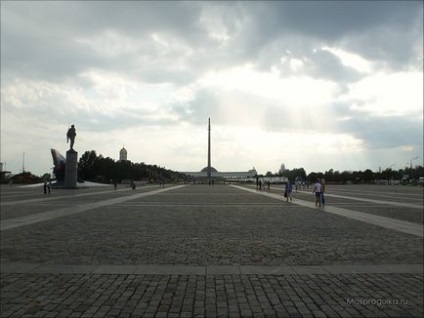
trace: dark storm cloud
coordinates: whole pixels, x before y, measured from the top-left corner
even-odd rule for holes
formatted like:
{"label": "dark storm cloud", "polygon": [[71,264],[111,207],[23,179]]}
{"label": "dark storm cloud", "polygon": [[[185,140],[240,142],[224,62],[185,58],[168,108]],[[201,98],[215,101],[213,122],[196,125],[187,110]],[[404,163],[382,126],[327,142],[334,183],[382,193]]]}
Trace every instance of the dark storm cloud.
{"label": "dark storm cloud", "polygon": [[[126,2],[106,1],[46,2],[2,2],[2,70],[45,78],[58,79],[72,76],[90,67],[129,72],[133,76],[155,81],[181,81],[187,83],[210,66],[221,67],[249,62],[257,63],[267,68],[276,63],[287,48],[296,54],[323,44],[338,43],[376,61],[383,59],[391,63],[415,58],[411,42],[416,39],[417,22],[422,15],[422,2],[333,2],[316,2],[312,1],[298,2],[273,1],[267,2],[199,2],[134,1]],[[75,38],[100,36],[107,31],[113,31],[128,37],[141,46],[138,51],[111,57],[94,51],[75,42]],[[177,51],[172,51],[162,57],[153,49],[148,35],[152,32],[161,32],[192,49],[193,53],[188,57]],[[212,18],[225,29],[230,38],[223,48],[210,37],[201,18],[211,10],[216,14]],[[173,60],[179,59],[188,64],[192,63],[195,68],[172,69]],[[333,78],[352,76],[333,63]],[[316,73],[328,76],[328,71],[320,73],[319,66],[313,68]],[[329,63],[328,57],[322,58],[314,62]],[[135,60],[144,56],[147,62],[141,63]],[[345,75],[334,74],[339,71]]]}
{"label": "dark storm cloud", "polygon": [[[345,133],[353,136],[358,139],[363,140],[367,149],[377,149],[393,147],[398,147],[406,145],[423,145],[423,134],[422,112],[411,113],[408,115],[397,116],[393,115],[389,116],[379,116],[360,111],[351,107],[351,103],[334,103],[327,106],[332,116],[328,121],[326,125],[321,128],[325,131],[327,129],[336,131],[341,134]],[[359,105],[364,102],[358,100],[355,104]]]}
{"label": "dark storm cloud", "polygon": [[[277,1],[273,2],[243,2],[245,15],[246,27],[237,44],[243,43],[247,54],[260,58],[262,52],[271,50],[276,56],[268,56],[268,64],[264,63],[268,67],[277,61],[283,52],[290,50],[295,55],[325,45],[336,45],[347,50],[351,50],[374,62],[385,61],[387,66],[393,64],[400,67],[417,58],[414,45],[422,36],[422,26],[423,6],[422,2],[392,2],[374,1],[370,2],[356,1],[304,1],[294,2]],[[268,55],[264,54],[263,62]]]}
{"label": "dark storm cloud", "polygon": [[275,15],[275,19],[280,20],[282,29],[286,29],[296,33],[305,34],[310,34],[318,38],[322,38],[330,40],[337,40],[348,34],[357,33],[361,34],[366,31],[382,25],[392,25],[406,30],[411,26],[406,23],[413,13],[422,8],[422,4],[415,2],[408,3],[396,1],[391,2],[375,1],[362,2],[358,1],[301,1],[299,2],[278,2],[270,4],[271,12]]}
{"label": "dark storm cloud", "polygon": [[[188,7],[183,3],[147,2],[115,2],[111,1],[101,2],[37,2],[2,3],[2,16],[8,17],[2,20],[2,69],[13,74],[19,73],[35,77],[51,79],[59,79],[73,76],[89,68],[100,68],[119,71],[126,71],[130,72],[135,68],[134,59],[144,55],[156,57],[158,52],[149,47],[149,32],[164,32],[183,41],[190,39],[200,39],[199,31],[195,24],[197,14],[196,6]],[[140,44],[141,50],[132,54],[111,57],[92,50],[74,41],[78,38],[87,38],[100,36],[108,31],[113,31],[121,35],[131,37],[135,44]],[[176,76],[172,76],[172,71],[163,74],[164,79],[169,75],[176,80]],[[165,66],[156,65],[156,72]],[[154,73],[147,68],[146,74]],[[147,79],[155,79],[150,74]]]}
{"label": "dark storm cloud", "polygon": [[289,60],[278,68],[281,72],[283,76],[293,74],[305,74],[314,78],[319,78],[324,80],[328,80],[340,83],[355,82],[363,76],[353,68],[345,66],[339,58],[333,54],[325,50],[320,50],[310,51],[308,50],[296,55],[296,59],[302,61],[302,65],[300,71],[292,71],[289,61],[290,56],[286,56]]}
{"label": "dark storm cloud", "polygon": [[208,90],[198,90],[195,97],[192,100],[183,102],[174,102],[169,106],[172,113],[178,117],[178,120],[191,123],[195,125],[204,124],[205,118],[211,117],[217,119],[221,117],[219,109],[217,106],[219,103],[216,95],[212,92]]}
{"label": "dark storm cloud", "polygon": [[195,24],[198,13],[197,6],[190,6],[185,2],[147,1],[73,1],[62,2],[40,1],[21,1],[17,2],[9,2],[4,5],[4,16],[7,16],[8,24],[19,23],[20,27],[24,29],[31,28],[29,33],[39,30],[46,34],[60,32],[66,35],[92,35],[107,29],[112,29],[135,35],[148,32],[166,30],[173,33],[192,37],[193,33],[184,33],[188,30],[196,31]]}
{"label": "dark storm cloud", "polygon": [[399,147],[407,145],[423,145],[422,120],[415,118],[408,118],[396,116],[379,117],[370,115],[358,114],[356,116],[342,122],[338,123],[338,130],[340,133],[345,132],[350,134],[366,142],[365,148],[370,149],[379,149],[395,147]]}

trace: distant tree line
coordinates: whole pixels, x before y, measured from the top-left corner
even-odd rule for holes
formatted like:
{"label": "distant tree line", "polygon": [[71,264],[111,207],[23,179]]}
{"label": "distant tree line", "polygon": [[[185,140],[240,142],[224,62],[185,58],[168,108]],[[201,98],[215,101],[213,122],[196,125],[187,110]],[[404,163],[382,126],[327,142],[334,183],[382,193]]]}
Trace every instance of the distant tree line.
{"label": "distant tree line", "polygon": [[[7,184],[5,183],[14,184],[29,184],[40,183],[44,181],[43,177],[37,176],[28,171],[25,171],[18,174],[8,177],[4,175],[1,176],[0,181],[1,184]],[[46,177],[47,175],[47,180],[50,176],[50,174],[45,174]]]}
{"label": "distant tree line", "polygon": [[[78,176],[80,180],[108,183],[115,181],[120,182],[127,180],[155,182],[161,180],[166,182],[183,181],[190,181],[192,178],[184,174],[170,170],[154,165],[147,165],[143,163],[133,163],[129,161],[116,161],[108,157],[106,159],[101,155],[97,155],[95,150],[91,150],[84,153],[79,160],[78,167]],[[364,171],[346,171],[340,172],[333,169],[323,172],[312,172],[307,174],[304,168],[286,169],[280,169],[276,174],[269,171],[264,176],[283,176],[294,182],[296,178],[313,183],[319,178],[324,178],[327,183],[361,183],[370,184],[385,180],[390,181],[395,180],[401,183],[414,184],[418,183],[419,178],[424,176],[424,170],[423,165],[396,170],[390,168],[377,172],[367,169]],[[34,175],[30,172],[26,171],[15,175],[10,178],[6,178],[3,174],[0,179],[0,183],[8,183],[12,180],[15,183],[37,183],[51,178],[51,174],[47,173],[39,177]],[[259,175],[259,177],[263,177],[264,175]]]}
{"label": "distant tree line", "polygon": [[346,171],[340,172],[333,169],[323,172],[312,172],[307,174],[304,168],[297,168],[290,170],[289,169],[281,170],[277,173],[267,172],[265,176],[282,176],[286,177],[293,182],[298,178],[302,178],[300,179],[312,183],[319,179],[323,178],[330,183],[365,183],[369,184],[378,182],[381,180],[388,180],[386,181],[396,180],[402,183],[416,183],[420,177],[424,177],[424,170],[423,166],[415,166],[417,167],[394,170],[389,168],[379,172],[374,172],[368,168],[364,171]]}
{"label": "distant tree line", "polygon": [[119,183],[125,180],[132,180],[137,181],[144,180],[150,182],[154,182],[161,180],[166,182],[183,181],[188,180],[188,176],[181,173],[170,170],[154,165],[147,165],[143,163],[133,163],[130,161],[116,161],[109,157],[104,158],[102,155],[97,155],[95,150],[87,151],[80,157],[78,165],[78,178],[87,181],[108,183],[116,180]]}

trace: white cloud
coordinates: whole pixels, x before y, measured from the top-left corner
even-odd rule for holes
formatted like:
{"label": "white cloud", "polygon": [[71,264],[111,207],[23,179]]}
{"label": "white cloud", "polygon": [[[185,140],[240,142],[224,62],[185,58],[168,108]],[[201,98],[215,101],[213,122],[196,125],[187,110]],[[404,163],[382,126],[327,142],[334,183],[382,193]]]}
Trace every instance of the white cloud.
{"label": "white cloud", "polygon": [[337,86],[335,83],[305,76],[282,78],[273,72],[266,72],[258,71],[251,65],[245,65],[240,67],[231,68],[221,71],[216,72],[214,71],[209,73],[199,81],[202,86],[225,91],[237,91],[255,95],[266,100],[274,100],[286,106],[299,107],[307,107],[323,105],[331,100],[333,93]]}
{"label": "white cloud", "polygon": [[309,170],[368,168],[378,166],[382,156],[400,164],[423,151],[422,3],[369,2],[319,2],[312,4],[289,2],[195,2],[128,2],[116,4],[109,2],[59,2],[47,7],[41,2],[1,2],[1,114],[1,158],[15,172],[20,169],[22,152],[26,152],[34,173],[41,174],[51,167],[49,147],[65,152],[67,146],[64,137],[68,124],[73,123],[77,128],[76,148],[81,152],[91,149],[115,159],[124,143],[131,160],[157,164],[178,170],[199,170],[206,165],[206,118],[211,117],[213,128],[214,165],[221,170],[246,170],[254,166],[261,172],[277,170],[283,161],[290,167],[304,167]]}
{"label": "white cloud", "polygon": [[416,72],[406,72],[390,73],[380,72],[364,78],[360,81],[349,85],[349,93],[343,98],[353,101],[361,101],[361,104],[352,103],[352,109],[357,110],[366,114],[370,114],[380,116],[421,116],[422,120],[423,94],[423,78],[422,73]]}
{"label": "white cloud", "polygon": [[304,64],[302,60],[298,59],[292,58],[289,63],[290,64],[290,68],[295,72],[301,69]]}
{"label": "white cloud", "polygon": [[323,47],[322,50],[327,51],[333,54],[339,58],[340,58],[342,64],[346,66],[350,67],[362,73],[369,74],[374,70],[372,63],[359,55],[354,53],[348,52],[342,49],[329,47]]}

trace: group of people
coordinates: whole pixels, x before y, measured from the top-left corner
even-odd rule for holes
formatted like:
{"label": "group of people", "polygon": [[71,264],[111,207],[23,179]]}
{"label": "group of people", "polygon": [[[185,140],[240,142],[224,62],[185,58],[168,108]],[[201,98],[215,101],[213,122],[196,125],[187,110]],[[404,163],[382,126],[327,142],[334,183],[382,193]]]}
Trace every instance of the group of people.
{"label": "group of people", "polygon": [[51,184],[50,180],[49,183],[46,179],[44,182],[43,188],[44,192],[44,194],[51,194]]}
{"label": "group of people", "polygon": [[[325,205],[325,199],[324,195],[325,189],[325,181],[323,180],[317,179],[316,183],[314,184],[314,188],[312,193],[315,195],[315,205],[318,206]],[[287,202],[292,202],[292,194],[293,186],[292,184],[289,180],[286,184],[284,192],[284,198],[285,196]]]}
{"label": "group of people", "polygon": [[270,191],[271,188],[271,184],[269,180],[267,181],[262,181],[261,179],[257,179],[256,182],[256,186],[257,190],[261,190],[259,191],[265,190]]}
{"label": "group of people", "polygon": [[301,190],[303,189],[304,191],[306,186],[307,189],[309,189],[309,182],[307,181],[300,181],[295,183],[295,190],[297,193],[298,189]]}

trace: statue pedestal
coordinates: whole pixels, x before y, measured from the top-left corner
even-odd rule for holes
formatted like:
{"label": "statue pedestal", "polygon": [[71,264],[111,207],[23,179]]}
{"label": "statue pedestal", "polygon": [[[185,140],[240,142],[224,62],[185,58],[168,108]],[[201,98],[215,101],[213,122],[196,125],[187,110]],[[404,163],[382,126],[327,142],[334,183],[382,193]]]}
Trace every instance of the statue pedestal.
{"label": "statue pedestal", "polygon": [[65,178],[65,188],[77,188],[77,168],[78,160],[77,162],[78,154],[75,150],[71,149],[66,152]]}

